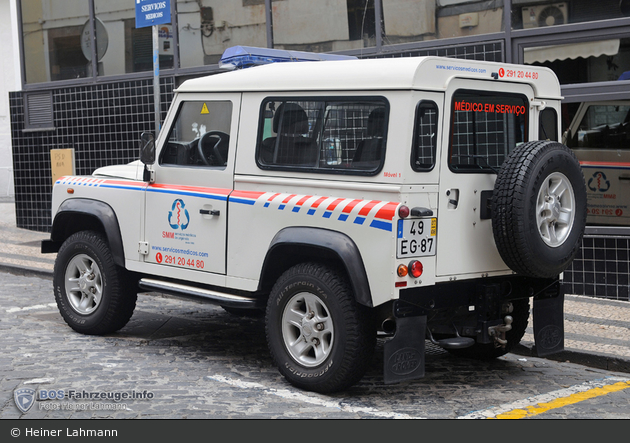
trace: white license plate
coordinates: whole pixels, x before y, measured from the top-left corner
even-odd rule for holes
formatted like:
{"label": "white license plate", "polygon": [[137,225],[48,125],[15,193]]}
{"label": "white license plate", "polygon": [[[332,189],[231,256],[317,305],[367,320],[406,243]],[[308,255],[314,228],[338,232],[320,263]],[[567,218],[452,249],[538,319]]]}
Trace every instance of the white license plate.
{"label": "white license plate", "polygon": [[435,255],[436,247],[437,218],[425,219],[409,219],[399,220],[397,230],[397,258],[428,256]]}

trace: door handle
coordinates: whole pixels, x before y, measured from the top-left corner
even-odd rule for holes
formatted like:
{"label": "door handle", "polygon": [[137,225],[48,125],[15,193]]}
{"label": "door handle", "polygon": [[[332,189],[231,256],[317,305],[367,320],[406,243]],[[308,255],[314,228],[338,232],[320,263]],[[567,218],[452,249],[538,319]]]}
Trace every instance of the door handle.
{"label": "door handle", "polygon": [[218,216],[220,215],[220,211],[218,210],[212,210],[204,209],[200,209],[199,213],[203,215],[207,215]]}

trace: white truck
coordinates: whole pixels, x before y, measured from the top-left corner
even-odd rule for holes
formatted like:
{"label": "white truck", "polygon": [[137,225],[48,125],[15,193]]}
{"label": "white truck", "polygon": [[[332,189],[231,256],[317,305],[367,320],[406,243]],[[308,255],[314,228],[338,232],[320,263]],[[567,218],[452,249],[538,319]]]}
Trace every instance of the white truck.
{"label": "white truck", "polygon": [[533,299],[535,347],[541,357],[564,349],[562,276],[580,246],[586,220],[586,189],[579,163],[572,151],[559,142],[561,88],[553,72],[545,68],[433,57],[353,60],[332,56],[333,60],[272,63],[286,52],[238,47],[223,56],[227,63],[261,65],[188,80],[178,88],[159,136],[143,133],[140,160],[128,165],[100,168],[90,176],[62,177],[53,188],[51,239],[42,242],[42,252],[58,252],[54,273],[54,292],[61,315],[72,329],[87,334],[106,334],[123,328],[133,314],[138,291],[148,291],[201,299],[240,313],[264,312],[269,350],[280,372],[293,386],[326,394],[346,389],[360,380],[371,361],[378,336],[384,340],[384,381],[388,383],[423,377],[427,339],[452,353],[473,358],[494,358],[510,351],[524,336]]}

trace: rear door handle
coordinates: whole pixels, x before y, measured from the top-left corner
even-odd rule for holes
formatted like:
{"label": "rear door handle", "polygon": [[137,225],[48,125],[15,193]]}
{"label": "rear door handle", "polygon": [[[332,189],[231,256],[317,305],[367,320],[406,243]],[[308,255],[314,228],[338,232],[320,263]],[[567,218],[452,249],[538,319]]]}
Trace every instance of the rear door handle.
{"label": "rear door handle", "polygon": [[212,210],[204,209],[200,209],[200,214],[205,215],[219,216],[220,215],[220,211],[218,210]]}

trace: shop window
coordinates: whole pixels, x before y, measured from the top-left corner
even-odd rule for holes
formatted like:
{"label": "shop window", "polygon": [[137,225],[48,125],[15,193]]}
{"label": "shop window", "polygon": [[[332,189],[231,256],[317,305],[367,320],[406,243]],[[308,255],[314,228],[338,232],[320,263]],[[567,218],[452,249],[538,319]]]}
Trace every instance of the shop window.
{"label": "shop window", "polygon": [[587,204],[588,209],[587,224],[592,225],[605,225],[630,226],[630,101],[610,101],[608,102],[586,102],[580,104],[572,119],[571,123],[563,137],[563,141],[574,150],[581,164],[587,187]]}
{"label": "shop window", "polygon": [[540,2],[525,0],[512,0],[512,29],[526,29],[552,27],[567,24],[619,18],[630,16],[630,0],[599,0],[595,2],[591,0],[575,0]]}
{"label": "shop window", "polygon": [[608,38],[601,40],[594,40],[575,43],[529,47],[524,48],[523,60],[525,64],[548,67],[556,73],[561,84],[568,84],[630,80],[630,38]]}

